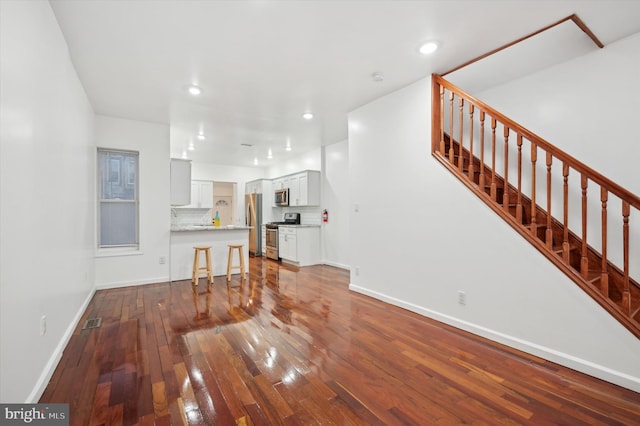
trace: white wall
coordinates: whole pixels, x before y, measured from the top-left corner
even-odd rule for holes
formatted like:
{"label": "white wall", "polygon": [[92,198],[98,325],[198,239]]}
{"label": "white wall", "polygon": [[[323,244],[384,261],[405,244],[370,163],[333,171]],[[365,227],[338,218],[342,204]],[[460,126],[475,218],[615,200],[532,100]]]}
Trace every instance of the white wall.
{"label": "white wall", "polygon": [[[428,78],[360,108],[349,115],[349,169],[351,209],[350,255],[352,268],[350,288],[570,367],[640,392],[640,341],[617,322],[480,201],[430,156],[430,79]],[[467,298],[466,307],[458,304],[458,291],[465,291]],[[625,148],[633,142],[621,140]]]}
{"label": "white wall", "polygon": [[350,217],[349,178],[349,168],[348,141],[341,142],[325,146],[322,150],[322,209],[327,209],[329,221],[322,224],[322,254],[323,262],[329,265],[345,268],[349,268],[350,264],[349,221]]}
{"label": "white wall", "polygon": [[489,90],[473,94],[599,172],[604,171],[606,176],[635,193],[640,195],[640,180],[637,175],[637,160],[640,156],[640,144],[628,142],[638,139],[637,126],[633,126],[638,116],[637,102],[640,90],[640,32],[594,52]]}
{"label": "white wall", "polygon": [[321,148],[315,149],[293,157],[285,161],[279,161],[273,166],[269,167],[268,172],[268,178],[271,179],[290,174],[306,170],[321,170],[322,161],[321,158]]}
{"label": "white wall", "polygon": [[[17,403],[36,402],[47,383],[80,316],[93,293],[94,253],[95,156],[93,137],[93,112],[68,55],[67,47],[48,1],[0,1],[0,50],[2,54],[0,69],[0,303],[0,401]],[[40,318],[46,316],[46,334],[40,335]]]}
{"label": "white wall", "polygon": [[[97,147],[139,151],[140,250],[122,255],[113,256],[103,251],[97,252],[95,281],[97,288],[107,288],[169,281],[170,201],[170,190],[169,126],[96,115],[95,126],[95,139]],[[160,264],[160,257],[165,257],[165,264]]]}

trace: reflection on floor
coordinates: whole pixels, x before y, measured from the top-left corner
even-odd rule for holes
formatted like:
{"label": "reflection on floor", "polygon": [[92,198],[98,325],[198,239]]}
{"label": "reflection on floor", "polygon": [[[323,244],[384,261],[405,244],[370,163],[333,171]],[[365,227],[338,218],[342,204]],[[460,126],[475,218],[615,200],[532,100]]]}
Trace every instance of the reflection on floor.
{"label": "reflection on floor", "polygon": [[[194,425],[273,424],[449,424],[472,423],[497,424],[634,424],[640,416],[640,398],[638,394],[518,352],[348,290],[349,272],[325,265],[297,269],[264,258],[251,258],[248,279],[217,277],[212,287],[203,278],[193,287],[190,280],[97,291],[70,342],[40,402],[69,402],[72,424],[190,424]],[[86,319],[99,317],[103,319],[101,328],[81,330]]]}

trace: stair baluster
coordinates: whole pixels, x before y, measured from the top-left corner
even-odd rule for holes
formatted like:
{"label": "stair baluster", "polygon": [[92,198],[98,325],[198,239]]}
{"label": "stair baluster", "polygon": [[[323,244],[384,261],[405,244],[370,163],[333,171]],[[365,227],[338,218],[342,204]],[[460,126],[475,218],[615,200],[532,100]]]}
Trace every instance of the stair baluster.
{"label": "stair baluster", "polygon": [[492,200],[497,201],[497,190],[495,174],[496,166],[496,135],[495,137],[496,131],[496,119],[492,117],[491,120],[491,129],[492,137],[491,135],[492,149],[492,159],[491,172],[492,170],[491,182],[490,193]]}
{"label": "stair baluster", "polygon": [[470,103],[469,106],[469,140],[470,144],[469,149],[469,157],[468,176],[471,181],[474,181],[474,177],[473,150],[473,125],[474,105]]}
{"label": "stair baluster", "polygon": [[531,233],[535,238],[537,235],[537,227],[536,194],[536,174],[537,152],[537,145],[533,142],[531,142],[531,170],[532,178],[531,201],[531,222],[530,227]]}
{"label": "stair baluster", "polygon": [[437,114],[440,120],[440,129],[439,133],[440,137],[440,151],[443,156],[447,155],[445,151],[444,130],[444,102],[445,104],[444,98],[445,90],[444,86],[439,86],[440,99],[440,109]]}
{"label": "stair baluster", "polygon": [[552,157],[551,153],[547,152],[546,155],[547,179],[547,215],[545,238],[546,245],[549,249],[553,249],[553,232],[551,224],[552,200]]}
{"label": "stair baluster", "polygon": [[569,240],[568,212],[568,185],[569,167],[567,163],[563,162],[563,226],[563,235],[562,254],[564,262],[568,265],[570,264],[569,251],[570,251]]}
{"label": "stair baluster", "polygon": [[629,228],[630,205],[627,201],[623,201],[622,204],[623,226],[623,272],[624,276],[622,306],[626,313],[631,314],[630,280],[629,249],[630,239]]}
{"label": "stair baluster", "polygon": [[459,140],[460,142],[458,156],[458,168],[461,173],[463,170],[464,157],[463,154],[463,147],[464,135],[463,130],[464,116],[463,118],[464,113],[463,108],[464,110],[464,100],[461,96],[459,99]]}
{"label": "stair baluster", "polygon": [[484,193],[485,187],[485,172],[484,174],[485,169],[484,165],[485,141],[484,132],[485,134],[485,113],[482,109],[479,116],[480,120],[480,170],[479,183],[479,187]]}
{"label": "stair baluster", "polygon": [[453,92],[450,92],[449,99],[449,111],[450,125],[449,134],[450,138],[449,153],[449,160],[451,164],[455,164],[454,161],[454,155],[455,157],[454,149],[454,145],[451,140],[453,136],[453,108],[454,96]]}
{"label": "stair baluster", "polygon": [[521,224],[523,223],[522,202],[522,146],[523,142],[522,139],[522,135],[517,134],[517,147],[518,151],[517,158],[517,174],[518,172],[517,181],[517,190],[516,213],[516,220]]}
{"label": "stair baluster", "polygon": [[607,260],[607,211],[608,191],[603,187],[601,185],[601,199],[602,209],[601,218],[602,238],[601,267],[600,290],[602,295],[608,297],[609,295],[608,287]]}
{"label": "stair baluster", "polygon": [[504,172],[503,195],[503,208],[507,214],[509,211],[509,205],[508,176],[509,158],[508,151],[509,129],[506,125],[503,126],[504,148]]}
{"label": "stair baluster", "polygon": [[583,278],[588,279],[588,269],[587,246],[587,196],[588,180],[586,175],[582,172],[581,177],[582,201],[582,240],[581,255],[580,270]]}

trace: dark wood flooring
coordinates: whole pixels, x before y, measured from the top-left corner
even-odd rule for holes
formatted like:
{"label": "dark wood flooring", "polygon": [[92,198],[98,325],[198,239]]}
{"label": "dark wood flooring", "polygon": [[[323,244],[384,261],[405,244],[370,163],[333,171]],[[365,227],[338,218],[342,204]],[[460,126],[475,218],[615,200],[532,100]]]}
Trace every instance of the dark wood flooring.
{"label": "dark wood flooring", "polygon": [[[249,279],[242,285],[236,274],[228,290],[224,277],[216,277],[212,292],[207,294],[204,278],[194,292],[189,281],[97,291],[73,336],[40,402],[69,402],[71,425],[159,424],[227,425],[242,424],[270,425],[353,424],[435,424],[636,425],[640,423],[640,398],[639,394],[497,344],[348,290],[349,272],[334,267],[316,266],[297,269],[259,258],[251,258]],[[85,319],[102,317],[101,328],[81,330]]]}

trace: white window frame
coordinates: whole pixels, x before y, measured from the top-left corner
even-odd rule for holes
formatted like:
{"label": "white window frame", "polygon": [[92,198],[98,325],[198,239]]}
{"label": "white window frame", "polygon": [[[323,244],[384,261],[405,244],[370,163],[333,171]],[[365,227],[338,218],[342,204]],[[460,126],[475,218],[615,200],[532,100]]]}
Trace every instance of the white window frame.
{"label": "white window frame", "polygon": [[[140,180],[139,172],[140,154],[138,151],[104,148],[99,147],[96,153],[97,175],[97,248],[98,252],[104,255],[122,253],[140,250],[139,192]],[[136,159],[135,165],[134,200],[118,199],[102,199],[102,179],[103,177],[100,158],[100,153],[119,154],[134,155]],[[135,218],[135,235],[133,243],[121,244],[102,244],[102,237],[101,206],[106,203],[129,204],[134,204]],[[121,174],[121,180],[126,178],[129,183],[130,175]]]}

